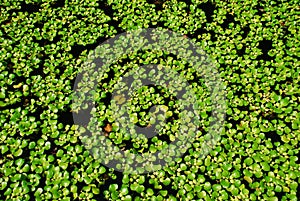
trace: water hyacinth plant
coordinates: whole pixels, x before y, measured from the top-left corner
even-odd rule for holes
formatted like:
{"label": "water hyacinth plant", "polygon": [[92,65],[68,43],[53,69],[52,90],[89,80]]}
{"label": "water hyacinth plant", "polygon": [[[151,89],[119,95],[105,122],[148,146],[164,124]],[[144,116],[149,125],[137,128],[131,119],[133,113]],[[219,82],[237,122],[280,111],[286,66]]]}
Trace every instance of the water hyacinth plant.
{"label": "water hyacinth plant", "polygon": [[[0,6],[0,41],[1,45],[0,58],[0,200],[200,200],[297,200],[300,196],[299,143],[300,139],[299,58],[299,18],[297,14],[298,1],[245,1],[193,0],[189,1],[167,0],[114,1],[110,0],[64,1],[28,0],[24,1],[4,0]],[[211,91],[202,74],[192,68],[189,62],[167,51],[157,50],[138,51],[123,55],[109,66],[92,94],[95,110],[89,104],[72,106],[73,87],[88,54],[104,41],[124,32],[144,28],[154,28],[161,27],[182,34],[182,38],[190,38],[211,57],[225,85],[227,109],[224,130],[219,133],[220,138],[206,156],[202,158],[203,146],[210,140],[208,135],[213,115],[213,105],[210,95]],[[147,156],[162,150],[172,142],[177,142],[182,136],[177,134],[183,121],[178,117],[184,114],[184,122],[189,122],[192,116],[182,110],[173,88],[180,89],[187,86],[170,76],[168,86],[158,85],[141,86],[131,94],[113,94],[113,90],[120,78],[131,69],[154,63],[162,68],[170,67],[186,78],[197,99],[196,104],[201,110],[196,132],[192,133],[194,140],[182,156],[169,161],[161,168],[154,165],[141,167],[140,171],[149,170],[144,174],[129,174],[116,171],[99,162],[98,157],[108,162],[114,158],[122,159],[121,155],[101,155],[101,151],[94,150],[96,157],[91,154],[90,148],[85,145],[96,140],[109,142],[130,156],[137,153]],[[145,136],[141,132],[125,131],[130,125],[121,114],[129,112],[129,121],[143,130],[162,131],[157,135]],[[85,109],[83,115],[95,115],[90,120],[75,124],[72,115],[81,106]],[[89,126],[97,124],[102,136],[90,139]],[[128,103],[129,108],[123,108],[115,115],[112,104],[114,100],[119,105]],[[165,74],[153,71],[141,73],[141,77],[145,74],[158,80]],[[152,160],[164,159],[168,153],[163,152]],[[108,146],[107,153],[115,153],[112,147]],[[143,157],[135,157],[132,161],[143,161]],[[82,96],[80,100],[86,102],[87,97]],[[105,47],[99,52],[108,53]],[[144,41],[135,41],[138,45]],[[191,54],[182,50],[182,54]]]}

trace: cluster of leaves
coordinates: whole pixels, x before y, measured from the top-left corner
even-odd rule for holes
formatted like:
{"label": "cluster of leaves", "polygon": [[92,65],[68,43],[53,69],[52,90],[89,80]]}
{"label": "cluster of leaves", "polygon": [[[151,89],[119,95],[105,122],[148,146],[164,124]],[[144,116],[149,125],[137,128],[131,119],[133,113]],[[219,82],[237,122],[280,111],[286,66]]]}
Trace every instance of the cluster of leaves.
{"label": "cluster of leaves", "polygon": [[[0,42],[1,46],[0,55],[0,200],[83,200],[179,200],[225,200],[229,199],[246,200],[296,200],[300,195],[299,143],[300,139],[299,58],[299,22],[297,1],[234,1],[230,2],[218,0],[164,1],[98,1],[94,0],[82,1],[50,1],[40,0],[12,1],[4,0],[0,6]],[[220,141],[211,153],[204,159],[200,157],[203,135],[197,136],[193,145],[182,158],[171,162],[161,170],[143,175],[133,175],[121,174],[105,167],[92,157],[80,141],[80,136],[84,129],[73,124],[70,110],[72,89],[78,68],[82,63],[89,50],[93,50],[102,41],[124,31],[139,28],[158,27],[164,27],[183,34],[191,38],[213,58],[226,86],[228,105],[225,130]],[[116,76],[107,81],[100,96],[98,108],[100,113],[103,129],[114,143],[120,145],[122,141],[129,141],[129,136],[119,136],[117,127],[110,118],[109,107],[109,90],[115,82],[123,65],[130,61],[134,63],[156,63],[184,65],[174,57],[147,53],[128,57],[110,67]],[[160,104],[167,104],[172,108],[172,96],[156,96],[157,92],[149,87],[136,93],[137,99],[133,99],[132,113],[137,113],[139,123],[143,125],[147,123],[147,114],[138,108],[148,109],[149,105],[155,100]],[[195,77],[186,68],[186,76],[191,78],[197,97],[203,100],[208,96],[200,77]],[[147,148],[158,147],[171,140],[172,123],[165,133],[170,139],[160,136],[152,138],[153,144]],[[145,143],[137,140],[133,143],[125,143],[124,148],[141,150]],[[200,126],[200,133],[206,134],[210,121],[203,120]],[[210,115],[210,108],[200,115],[204,119]],[[174,110],[170,116],[175,115],[179,111]]]}

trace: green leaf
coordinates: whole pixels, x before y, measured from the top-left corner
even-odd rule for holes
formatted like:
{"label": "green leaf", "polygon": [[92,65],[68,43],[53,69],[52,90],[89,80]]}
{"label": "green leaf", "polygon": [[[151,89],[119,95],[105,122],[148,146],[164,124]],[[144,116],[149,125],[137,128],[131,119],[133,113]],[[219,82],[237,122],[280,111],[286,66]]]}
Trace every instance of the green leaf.
{"label": "green leaf", "polygon": [[46,150],[49,150],[51,147],[51,143],[48,141],[47,141],[44,146]]}
{"label": "green leaf", "polygon": [[252,177],[246,176],[244,176],[244,180],[245,180],[249,183],[251,184],[253,181],[251,178]]}
{"label": "green leaf", "polygon": [[167,179],[164,179],[162,183],[166,186],[167,186],[171,183],[171,179],[169,178],[165,178]]}
{"label": "green leaf", "polygon": [[5,92],[1,90],[0,93],[0,99],[4,99],[5,97]]}
{"label": "green leaf", "polygon": [[70,189],[71,192],[75,194],[76,192],[77,194],[77,189],[78,189],[76,185],[72,185]]}
{"label": "green leaf", "polygon": [[133,200],[131,196],[130,195],[127,195],[124,197],[124,201],[132,201]]}
{"label": "green leaf", "polygon": [[18,149],[12,154],[17,157],[18,157],[22,155],[23,151],[22,149]]}
{"label": "green leaf", "polygon": [[253,159],[248,157],[248,158],[244,160],[246,161],[244,161],[247,166],[249,166],[253,163]]}
{"label": "green leaf", "polygon": [[4,196],[8,196],[12,193],[12,189],[10,188],[6,188],[8,189],[4,192]]}
{"label": "green leaf", "polygon": [[7,186],[7,182],[6,181],[2,181],[1,185],[0,190],[4,190]]}
{"label": "green leaf", "polygon": [[59,165],[62,169],[66,170],[68,166],[68,163],[62,162],[60,162]]}
{"label": "green leaf", "polygon": [[289,103],[289,98],[287,97],[285,98],[280,100],[280,103],[282,107],[286,107]]}
{"label": "green leaf", "polygon": [[60,149],[59,149],[56,154],[57,157],[62,157],[64,153],[64,151]]}
{"label": "green leaf", "polygon": [[4,168],[4,175],[7,176],[11,175],[13,171],[12,170],[11,168],[5,167]]}
{"label": "green leaf", "polygon": [[186,183],[184,186],[185,190],[189,192],[190,191],[193,189],[190,185]]}
{"label": "green leaf", "polygon": [[154,195],[154,191],[150,188],[149,187],[146,191],[148,196],[150,196]]}
{"label": "green leaf", "polygon": [[23,158],[19,158],[21,159],[17,159],[15,162],[15,164],[19,167],[21,167],[24,163],[25,162]]}
{"label": "green leaf", "polygon": [[270,166],[268,162],[263,162],[262,161],[261,166],[263,170],[268,172],[269,170],[270,172]]}
{"label": "green leaf", "polygon": [[0,101],[0,107],[5,107],[6,105],[7,104],[2,101]]}
{"label": "green leaf", "polygon": [[123,186],[120,191],[122,195],[127,195],[129,192],[128,188],[124,186]]}
{"label": "green leaf", "polygon": [[1,145],[1,153],[4,154],[10,149],[6,146],[8,145]]}
{"label": "green leaf", "polygon": [[97,194],[96,195],[100,194],[100,189],[96,187],[92,187],[92,190],[93,194]]}
{"label": "green leaf", "polygon": [[118,184],[111,184],[109,187],[109,191],[112,192],[113,192],[117,191],[118,187]]}

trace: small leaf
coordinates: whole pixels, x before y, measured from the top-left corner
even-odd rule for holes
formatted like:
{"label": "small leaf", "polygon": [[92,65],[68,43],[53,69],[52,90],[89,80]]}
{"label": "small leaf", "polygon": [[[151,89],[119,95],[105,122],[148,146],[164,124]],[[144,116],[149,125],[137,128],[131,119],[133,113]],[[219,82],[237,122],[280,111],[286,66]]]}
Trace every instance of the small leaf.
{"label": "small leaf", "polygon": [[109,191],[112,192],[113,192],[117,191],[118,187],[118,184],[111,184],[109,187]]}
{"label": "small leaf", "polygon": [[19,149],[12,154],[17,157],[22,155],[23,151],[22,149]]}
{"label": "small leaf", "polygon": [[96,187],[92,187],[92,190],[93,194],[97,194],[96,195],[100,194],[100,189]]}
{"label": "small leaf", "polygon": [[24,163],[24,159],[22,158],[18,159],[15,161],[15,164],[19,167],[21,167]]}
{"label": "small leaf", "polygon": [[269,170],[270,172],[270,164],[269,166],[268,162],[262,162],[261,165],[263,170],[268,172]]}
{"label": "small leaf", "polygon": [[149,187],[146,191],[148,196],[152,196],[154,193],[154,191],[150,188]]}
{"label": "small leaf", "polygon": [[12,85],[14,86],[12,87],[16,89],[21,87],[22,85],[22,83],[20,83],[16,85]]}
{"label": "small leaf", "polygon": [[2,154],[6,153],[9,149],[6,145],[1,145],[1,152]]}
{"label": "small leaf", "polygon": [[252,183],[252,179],[250,177],[246,176],[244,176],[244,178],[247,182],[251,184]]}
{"label": "small leaf", "polygon": [[5,97],[5,92],[4,91],[0,91],[0,99],[4,99]]}

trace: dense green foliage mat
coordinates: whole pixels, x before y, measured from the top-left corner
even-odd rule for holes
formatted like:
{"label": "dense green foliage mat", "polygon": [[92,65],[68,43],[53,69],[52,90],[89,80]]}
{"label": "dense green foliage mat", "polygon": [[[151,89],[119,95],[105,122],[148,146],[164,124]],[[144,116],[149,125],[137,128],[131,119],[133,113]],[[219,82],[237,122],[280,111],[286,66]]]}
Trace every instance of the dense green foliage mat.
{"label": "dense green foliage mat", "polygon": [[[208,1],[192,0],[186,1],[140,0],[136,1],[114,0],[51,1],[41,0],[0,0],[0,48],[0,200],[181,200],[297,200],[300,196],[300,164],[299,160],[300,120],[300,76],[299,57],[300,9],[298,0],[274,1]],[[204,134],[208,131],[210,112],[208,94],[201,78],[189,70],[189,66],[174,55],[162,52],[138,52],[133,55],[126,55],[108,68],[107,79],[101,85],[98,100],[99,120],[106,135],[115,145],[136,152],[155,151],[172,140],[172,119],[164,134],[151,138],[148,142],[119,133],[109,108],[112,85],[119,76],[123,66],[151,63],[179,66],[194,88],[197,95],[203,102],[206,109],[201,113],[200,132],[192,146],[182,157],[175,160],[159,171],[141,175],[124,174],[107,167],[96,161],[79,139],[84,128],[74,124],[71,109],[73,87],[79,68],[90,51],[94,49],[102,42],[120,33],[139,28],[164,27],[194,40],[214,61],[226,87],[227,109],[225,128],[220,140],[207,157],[200,158],[199,153]],[[141,126],[146,126],[150,118],[146,114],[152,104],[168,105],[171,109],[168,117],[175,119],[181,110],[177,110],[174,97],[162,88],[153,86],[146,86],[137,91],[130,111],[136,115],[134,121]]]}

